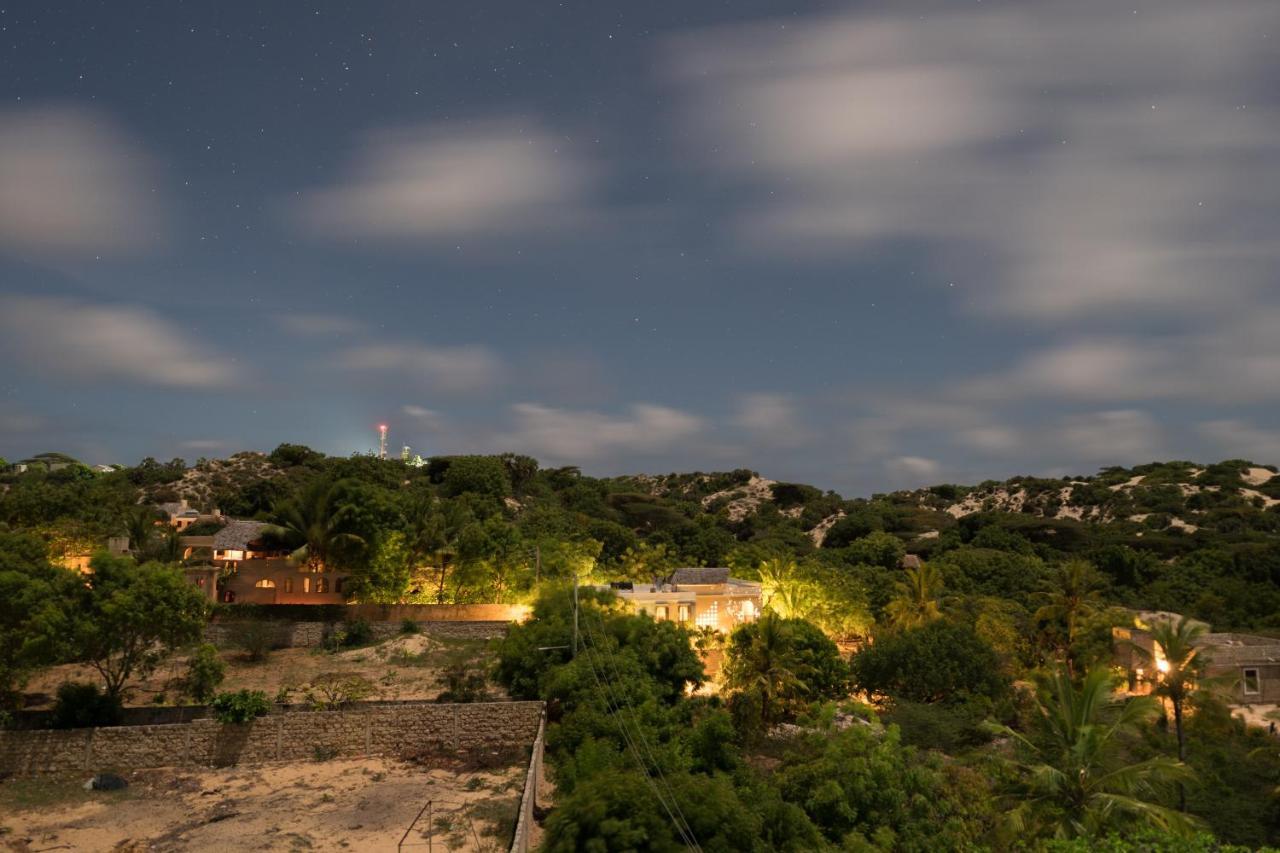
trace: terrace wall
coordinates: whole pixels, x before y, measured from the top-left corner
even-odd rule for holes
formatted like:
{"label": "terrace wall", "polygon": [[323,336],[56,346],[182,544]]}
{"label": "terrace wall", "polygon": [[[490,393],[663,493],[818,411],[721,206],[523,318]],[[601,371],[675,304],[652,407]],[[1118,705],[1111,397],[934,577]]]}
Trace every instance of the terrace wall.
{"label": "terrace wall", "polygon": [[[317,647],[321,645],[326,637],[342,629],[342,621],[293,621],[273,620],[255,620],[271,626],[275,634],[274,645],[279,648]],[[419,631],[434,637],[461,639],[484,639],[506,636],[510,621],[447,621],[425,620],[417,623]],[[238,633],[245,622],[241,620],[220,620],[206,625],[205,639],[219,646],[234,645]],[[379,642],[392,638],[403,631],[402,621],[375,621],[369,623],[373,641]]]}
{"label": "terrace wall", "polygon": [[318,757],[417,756],[471,750],[528,746],[537,735],[543,708],[542,702],[516,702],[449,704],[414,702],[360,704],[344,710],[272,714],[243,725],[223,724],[207,718],[185,723],[55,731],[0,731],[0,775],[32,776],[127,771],[170,766],[220,766],[285,761],[313,760]]}

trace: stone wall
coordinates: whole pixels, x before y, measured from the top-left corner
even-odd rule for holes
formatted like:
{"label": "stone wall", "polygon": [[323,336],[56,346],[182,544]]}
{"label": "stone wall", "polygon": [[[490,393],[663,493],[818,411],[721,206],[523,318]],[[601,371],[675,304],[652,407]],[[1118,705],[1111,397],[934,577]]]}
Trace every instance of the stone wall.
{"label": "stone wall", "polygon": [[[260,620],[262,624],[269,625],[275,636],[274,645],[279,648],[314,647],[321,645],[325,637],[343,628],[343,622],[307,622]],[[416,624],[421,632],[434,637],[461,639],[484,639],[505,636],[510,623],[505,621],[421,621]],[[206,626],[205,638],[219,647],[234,645],[241,628],[245,623],[240,621],[217,621]],[[379,642],[396,636],[403,631],[403,620],[371,622],[372,639]]]}
{"label": "stone wall", "polygon": [[313,760],[319,757],[357,757],[379,755],[407,757],[461,750],[527,746],[535,740],[542,712],[541,702],[446,704],[413,701],[369,703],[338,711],[277,713],[243,725],[222,724],[206,718],[188,723],[54,731],[0,731],[0,775],[32,776],[124,771],[171,766],[221,766],[279,761]]}

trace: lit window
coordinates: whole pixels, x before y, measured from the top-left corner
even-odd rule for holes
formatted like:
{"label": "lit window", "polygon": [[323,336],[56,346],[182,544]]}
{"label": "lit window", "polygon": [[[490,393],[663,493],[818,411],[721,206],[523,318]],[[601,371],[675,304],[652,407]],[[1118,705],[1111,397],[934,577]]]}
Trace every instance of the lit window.
{"label": "lit window", "polygon": [[276,586],[273,580],[267,579],[261,579],[255,583],[255,588],[274,589]]}
{"label": "lit window", "polygon": [[756,614],[754,601],[748,599],[741,602],[741,614],[743,618],[749,620],[755,618]]}
{"label": "lit window", "polygon": [[303,593],[310,593],[310,578],[304,577],[303,580]]}
{"label": "lit window", "polygon": [[718,627],[718,602],[713,601],[708,608],[698,615],[696,619],[696,624],[700,627]]}
{"label": "lit window", "polygon": [[659,620],[666,620],[669,618],[668,611],[668,607],[665,605],[658,605],[655,609],[655,618]]}
{"label": "lit window", "polygon": [[678,621],[681,623],[688,623],[690,616],[690,609],[688,604],[680,604],[678,607]]}
{"label": "lit window", "polygon": [[326,578],[321,577],[316,579],[315,588],[315,593],[328,593],[328,583]]}
{"label": "lit window", "polygon": [[1247,668],[1243,670],[1243,685],[1245,694],[1256,694],[1260,693],[1260,677],[1259,670],[1255,668]]}
{"label": "lit window", "polygon": [[286,578],[284,585],[284,591],[287,593],[293,593],[293,578]]}

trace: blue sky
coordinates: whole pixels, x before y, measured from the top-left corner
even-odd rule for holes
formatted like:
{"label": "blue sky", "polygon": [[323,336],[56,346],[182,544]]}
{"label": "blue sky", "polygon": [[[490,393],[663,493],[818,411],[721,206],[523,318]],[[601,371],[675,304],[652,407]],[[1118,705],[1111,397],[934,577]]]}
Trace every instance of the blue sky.
{"label": "blue sky", "polygon": [[162,4],[21,4],[0,14],[0,456],[61,449],[95,462],[214,455],[298,440],[335,454],[369,450],[379,421],[422,454],[514,450],[598,474],[745,467],[850,493],[1026,473],[1059,474],[1172,457],[1280,462],[1280,236],[1280,7],[1266,0],[1014,3],[944,3],[768,3]]}

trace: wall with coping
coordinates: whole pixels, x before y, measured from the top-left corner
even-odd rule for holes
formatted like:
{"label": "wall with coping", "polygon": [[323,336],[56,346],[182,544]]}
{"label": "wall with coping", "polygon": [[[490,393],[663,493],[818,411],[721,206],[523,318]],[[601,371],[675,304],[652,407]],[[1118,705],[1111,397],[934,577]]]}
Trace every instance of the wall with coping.
{"label": "wall with coping", "polygon": [[185,723],[55,731],[0,731],[0,775],[35,776],[127,771],[172,766],[221,766],[335,757],[394,756],[404,758],[466,750],[527,746],[535,740],[543,710],[542,702],[511,702],[452,704],[412,701],[362,704],[342,710],[272,714],[243,725],[223,724],[207,718]]}

